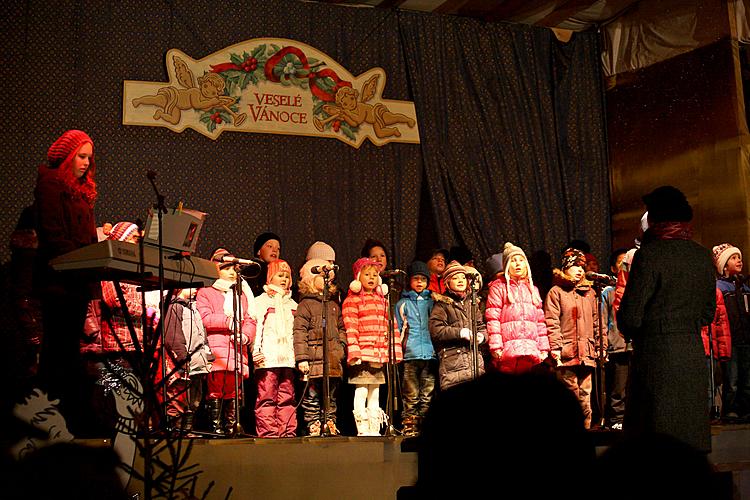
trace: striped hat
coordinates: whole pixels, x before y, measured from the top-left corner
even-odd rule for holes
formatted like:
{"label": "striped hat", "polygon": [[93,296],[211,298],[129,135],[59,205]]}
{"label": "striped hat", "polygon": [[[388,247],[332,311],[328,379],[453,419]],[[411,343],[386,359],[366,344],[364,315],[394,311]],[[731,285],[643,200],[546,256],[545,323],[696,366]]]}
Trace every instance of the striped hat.
{"label": "striped hat", "polygon": [[84,132],[80,130],[68,130],[59,137],[50,147],[47,154],[48,162],[50,168],[57,168],[64,163],[68,162],[71,157],[77,152],[80,147],[86,143],[91,143],[93,148],[93,140]]}
{"label": "striped hat", "polygon": [[219,268],[222,269],[235,266],[230,262],[223,262],[223,257],[234,257],[234,255],[225,248],[220,247],[215,249],[211,256],[210,260],[216,262]]}
{"label": "striped hat", "polygon": [[454,260],[448,263],[443,273],[442,277],[446,285],[450,279],[455,275],[461,273],[466,274],[466,269],[458,261]]}
{"label": "striped hat", "polygon": [[290,279],[293,275],[290,265],[286,261],[278,259],[267,264],[268,270],[267,272],[266,283],[270,283],[272,277],[277,273],[285,271],[289,273]]}
{"label": "striped hat", "polygon": [[138,232],[140,230],[136,224],[129,222],[119,222],[113,226],[110,232],[106,238],[110,240],[124,241],[128,239],[131,235]]}

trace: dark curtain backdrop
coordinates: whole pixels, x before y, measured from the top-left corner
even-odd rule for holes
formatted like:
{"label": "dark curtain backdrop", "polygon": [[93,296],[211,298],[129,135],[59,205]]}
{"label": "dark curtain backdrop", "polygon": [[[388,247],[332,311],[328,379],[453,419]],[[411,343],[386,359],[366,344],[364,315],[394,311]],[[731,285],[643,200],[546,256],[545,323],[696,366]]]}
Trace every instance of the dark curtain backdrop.
{"label": "dark curtain backdrop", "polygon": [[[570,236],[586,237],[598,252],[607,251],[609,227],[606,166],[604,162],[598,54],[594,34],[579,34],[567,45],[559,44],[547,30],[511,25],[490,25],[460,18],[377,9],[350,8],[285,0],[115,1],[7,1],[0,9],[2,29],[1,99],[5,113],[2,177],[7,196],[0,197],[0,237],[5,243],[23,208],[31,203],[37,165],[45,161],[48,145],[67,128],[82,128],[95,139],[100,197],[96,209],[98,222],[141,219],[155,199],[144,173],[150,168],[158,173],[157,183],[170,206],[178,202],[209,213],[197,253],[205,258],[216,245],[225,245],[241,257],[250,255],[255,235],[270,229],[282,236],[282,255],[298,270],[306,248],[318,238],[334,245],[345,281],[366,237],[384,240],[396,265],[405,266],[414,256],[418,238],[446,246],[465,242],[480,260],[500,249],[505,239],[555,252]],[[263,36],[289,38],[317,47],[357,75],[377,65],[387,72],[386,98],[416,101],[422,145],[390,144],[379,149],[366,142],[358,151],[334,139],[226,132],[215,142],[187,129],[182,135],[157,127],[124,127],[121,122],[123,80],[166,81],[165,52],[176,47],[196,59],[242,41]],[[435,214],[429,224],[419,224],[425,234],[416,234],[420,213]],[[3,244],[0,254],[6,267],[10,251]],[[422,191],[429,193],[428,206],[420,207]],[[422,190],[423,172],[428,186]]]}
{"label": "dark curtain backdrop", "polygon": [[473,20],[402,12],[399,16],[400,35],[407,61],[407,74],[420,121],[421,149],[440,244],[464,243],[480,260],[500,250],[505,241],[510,240],[530,251],[548,250],[556,263],[558,250],[573,237],[589,240],[595,253],[605,258],[610,242],[609,202],[601,86],[598,65],[597,34],[579,32],[567,45],[557,41],[551,31],[516,25],[481,23]]}

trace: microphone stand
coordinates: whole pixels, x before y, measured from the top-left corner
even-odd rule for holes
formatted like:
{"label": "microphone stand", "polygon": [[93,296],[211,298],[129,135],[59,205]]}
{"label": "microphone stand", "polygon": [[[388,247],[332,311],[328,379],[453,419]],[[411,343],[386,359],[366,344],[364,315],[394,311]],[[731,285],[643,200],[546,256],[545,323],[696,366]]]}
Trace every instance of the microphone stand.
{"label": "microphone stand", "polygon": [[472,334],[471,341],[472,379],[475,380],[479,377],[479,347],[477,330],[478,330],[475,306],[477,303],[476,290],[474,285],[476,281],[476,277],[471,273],[467,273],[466,276],[470,290],[469,294],[469,307],[470,305],[469,316]]}
{"label": "microphone stand", "polygon": [[[233,335],[234,359],[234,394],[233,398],[234,412],[235,413],[233,427],[230,431],[229,437],[237,437],[240,433],[240,410],[241,404],[244,405],[244,390],[240,396],[241,379],[243,374],[241,361],[242,337],[242,322],[244,315],[242,309],[242,296],[243,292],[242,285],[243,281],[239,270],[236,275],[233,293],[233,326],[232,331]],[[248,364],[250,361],[250,356],[248,353]]]}
{"label": "microphone stand", "polygon": [[[163,331],[163,320],[166,316],[164,296],[164,288],[165,278],[163,258],[163,213],[167,212],[164,200],[164,196],[160,193],[155,183],[156,173],[150,170],[147,173],[147,177],[156,195],[157,201],[154,207],[157,211],[158,229],[158,261],[159,304],[160,320],[156,330],[156,334],[160,342],[161,371],[162,379],[162,395],[164,403],[161,413],[164,422],[167,422],[166,405],[168,395],[167,390],[166,354],[165,347],[165,343],[162,337]],[[143,256],[143,250],[141,247],[141,256]]]}
{"label": "microphone stand", "polygon": [[323,268],[323,276],[324,282],[322,300],[322,310],[321,314],[322,328],[322,392],[321,419],[321,430],[320,437],[332,436],[333,434],[328,425],[330,408],[330,368],[328,352],[329,348],[328,343],[329,338],[327,326],[327,306],[329,290],[329,285],[331,281],[330,274],[332,270],[327,266]]}
{"label": "microphone stand", "polygon": [[605,425],[605,397],[606,399],[605,389],[604,336],[602,312],[602,303],[603,305],[602,294],[603,284],[597,280],[593,280],[593,287],[596,295],[597,317],[599,336],[598,342],[597,365],[597,382],[598,406],[600,413],[599,425],[603,429]]}
{"label": "microphone stand", "polygon": [[710,401],[711,405],[710,416],[711,420],[720,418],[720,409],[716,403],[715,392],[714,355],[712,331],[712,323],[709,323],[707,327],[707,333],[709,348],[709,378],[710,376],[709,384],[711,396]]}
{"label": "microphone stand", "polygon": [[395,274],[388,277],[389,282],[388,297],[388,343],[387,384],[387,402],[386,407],[387,421],[387,425],[384,436],[395,436],[400,434],[393,424],[395,411],[398,409],[398,389],[400,385],[398,382],[398,374],[396,356],[394,317],[394,302],[392,297],[395,287]]}

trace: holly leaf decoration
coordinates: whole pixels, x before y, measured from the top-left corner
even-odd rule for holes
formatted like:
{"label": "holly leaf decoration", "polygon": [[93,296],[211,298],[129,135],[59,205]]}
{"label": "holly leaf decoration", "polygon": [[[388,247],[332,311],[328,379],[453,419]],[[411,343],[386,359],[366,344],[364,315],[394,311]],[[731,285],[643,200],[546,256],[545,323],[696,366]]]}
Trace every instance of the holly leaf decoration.
{"label": "holly leaf decoration", "polygon": [[348,138],[353,141],[357,140],[356,139],[356,136],[354,132],[346,122],[342,122],[340,127],[340,131]]}
{"label": "holly leaf decoration", "polygon": [[266,49],[266,45],[265,44],[261,44],[253,50],[252,55],[256,60],[258,60],[259,65],[260,65],[261,59]]}
{"label": "holly leaf decoration", "polygon": [[233,53],[231,54],[230,55],[230,61],[234,64],[240,66],[244,63],[244,58],[242,58],[238,55]]}
{"label": "holly leaf decoration", "polygon": [[315,78],[315,85],[319,87],[322,90],[327,93],[332,93],[335,86],[335,81],[331,78],[326,76],[322,78]]}

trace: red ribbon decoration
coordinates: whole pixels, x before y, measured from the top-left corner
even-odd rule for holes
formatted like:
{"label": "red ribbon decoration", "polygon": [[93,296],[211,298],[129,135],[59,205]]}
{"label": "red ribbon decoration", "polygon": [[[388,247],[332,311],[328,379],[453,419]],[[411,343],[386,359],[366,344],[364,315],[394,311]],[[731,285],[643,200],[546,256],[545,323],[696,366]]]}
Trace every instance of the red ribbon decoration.
{"label": "red ribbon decoration", "polygon": [[[338,89],[344,86],[348,87],[352,87],[351,82],[341,80],[337,74],[332,69],[326,68],[319,71],[308,73],[307,78],[309,78],[309,86],[313,95],[326,102],[331,102],[335,101],[335,95]],[[309,70],[310,68],[306,55],[299,49],[292,46],[288,46],[283,48],[266,61],[264,68],[264,73],[268,81],[276,83],[280,82],[280,78],[275,75],[273,71],[276,65],[280,62],[282,58],[288,54],[296,55],[302,64],[303,69]],[[246,71],[241,67],[231,62],[215,65],[211,65],[212,72],[219,73],[229,70]],[[330,77],[335,83],[331,93],[325,91],[315,84],[316,79]]]}
{"label": "red ribbon decoration", "polygon": [[[335,101],[335,95],[338,89],[344,86],[352,87],[351,82],[341,80],[337,74],[332,70],[327,68],[319,71],[310,76],[309,83],[310,89],[313,94],[320,99],[327,102],[331,102]],[[327,77],[331,78],[335,83],[331,93],[326,92],[315,84],[315,80],[318,78],[324,78]]]}
{"label": "red ribbon decoration", "polygon": [[280,50],[265,63],[264,72],[268,81],[277,83],[281,80],[272,72],[277,63],[286,55],[291,53],[297,56],[302,64],[304,69],[309,69],[309,64],[304,53],[298,48],[289,46]]}
{"label": "red ribbon decoration", "polygon": [[229,70],[233,70],[244,71],[242,67],[230,62],[231,63],[224,63],[216,65],[211,65],[211,71],[215,73],[220,73]]}

